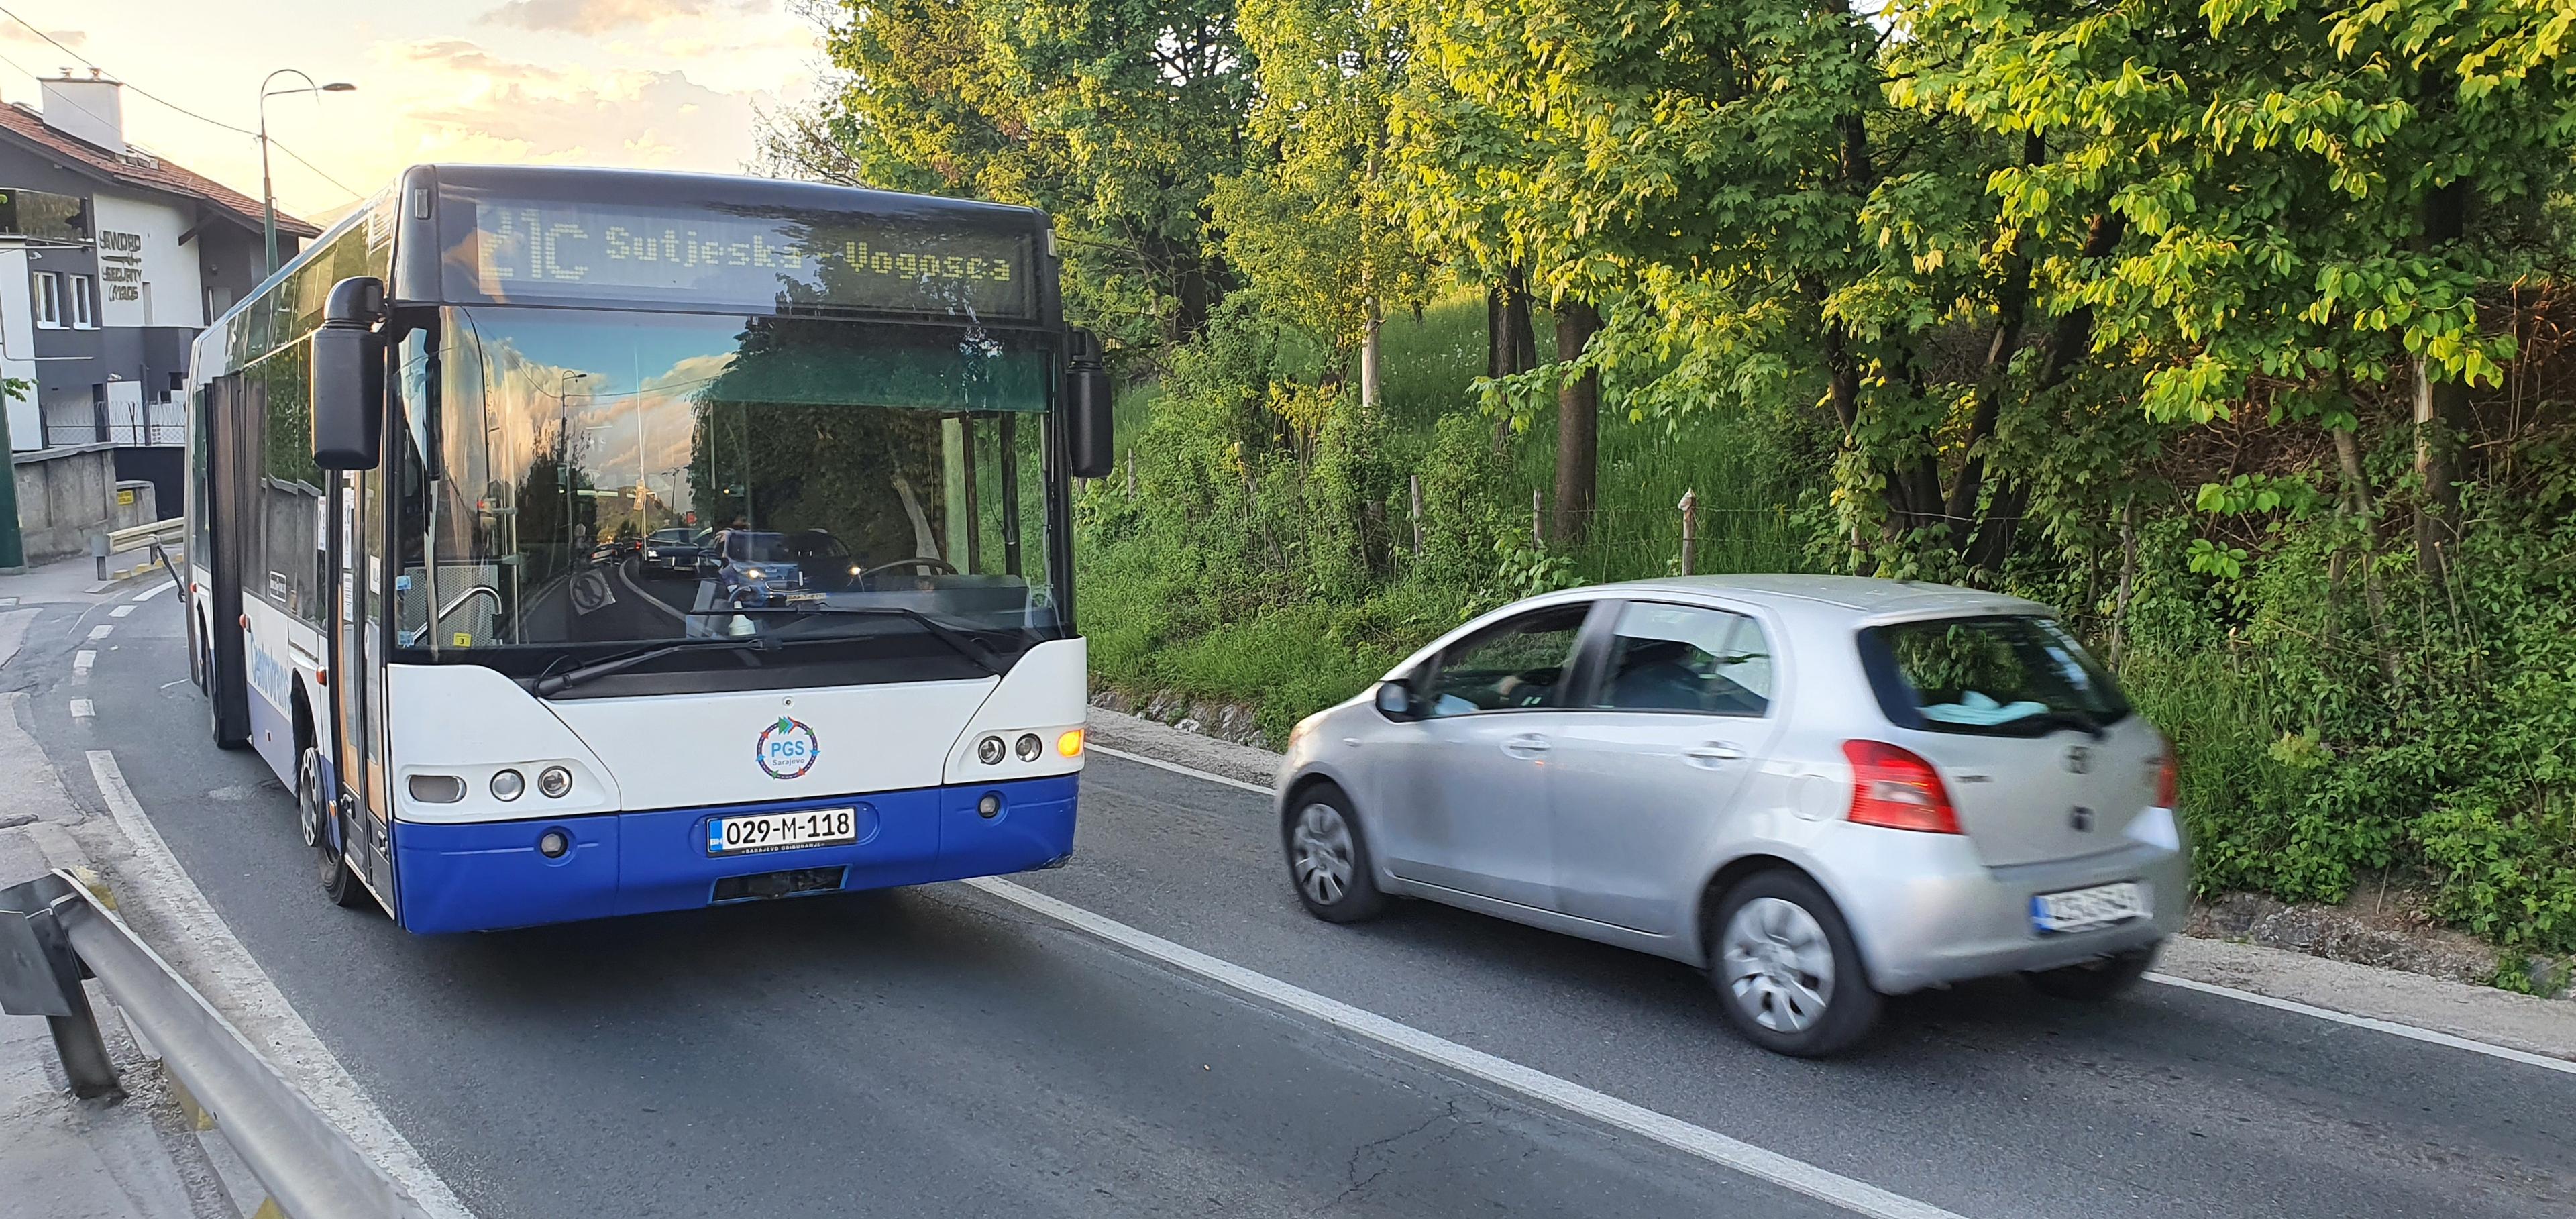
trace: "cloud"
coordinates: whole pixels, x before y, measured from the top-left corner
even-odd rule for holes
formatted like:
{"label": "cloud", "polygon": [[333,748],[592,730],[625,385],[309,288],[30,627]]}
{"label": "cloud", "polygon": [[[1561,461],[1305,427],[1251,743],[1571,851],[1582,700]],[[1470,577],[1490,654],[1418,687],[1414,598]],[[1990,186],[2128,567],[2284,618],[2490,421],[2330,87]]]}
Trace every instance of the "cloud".
{"label": "cloud", "polygon": [[676,70],[626,70],[598,73],[508,59],[465,39],[434,39],[381,48],[380,55],[403,83],[397,108],[417,139],[413,159],[468,159],[494,161],[556,161],[731,170],[750,158],[755,105],[768,95],[713,89]]}
{"label": "cloud", "polygon": [[596,35],[627,27],[657,25],[674,18],[751,12],[768,7],[762,0],[510,0],[484,15],[485,22],[530,30]]}

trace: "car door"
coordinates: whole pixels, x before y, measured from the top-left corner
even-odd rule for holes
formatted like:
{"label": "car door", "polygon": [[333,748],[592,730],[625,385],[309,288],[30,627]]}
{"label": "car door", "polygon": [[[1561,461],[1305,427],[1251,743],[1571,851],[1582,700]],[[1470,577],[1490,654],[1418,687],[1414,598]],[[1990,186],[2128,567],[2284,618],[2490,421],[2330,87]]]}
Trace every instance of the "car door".
{"label": "car door", "polygon": [[1633,600],[1608,609],[1595,680],[1579,696],[1580,705],[1557,716],[1548,774],[1557,895],[1565,914],[1655,934],[1678,934],[1693,905],[1706,840],[1716,833],[1771,744],[1777,720],[1772,714],[1774,656],[1760,623],[1750,615],[1710,607]]}
{"label": "car door", "polygon": [[1446,647],[1413,681],[1420,718],[1392,725],[1386,735],[1376,843],[1391,872],[1404,879],[1536,909],[1553,910],[1552,853],[1545,773],[1590,601],[1539,608],[1504,620]]}

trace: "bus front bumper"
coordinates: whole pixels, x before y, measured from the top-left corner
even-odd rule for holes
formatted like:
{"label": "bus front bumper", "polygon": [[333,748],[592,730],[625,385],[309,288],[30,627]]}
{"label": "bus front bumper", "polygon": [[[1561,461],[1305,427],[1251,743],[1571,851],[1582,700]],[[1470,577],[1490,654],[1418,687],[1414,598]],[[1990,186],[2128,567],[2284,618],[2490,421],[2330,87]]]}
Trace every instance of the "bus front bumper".
{"label": "bus front bumper", "polygon": [[[864,890],[1025,871],[1060,863],[1073,849],[1078,774],[977,785],[961,785],[794,801],[465,824],[399,822],[394,831],[399,921],[418,934],[490,930],[727,904],[780,894]],[[744,854],[708,855],[708,821],[727,816],[825,809],[856,811],[856,842]],[[549,831],[560,831],[571,846],[558,858],[547,858],[538,847]],[[999,810],[988,817],[978,808],[988,794],[999,798]]]}

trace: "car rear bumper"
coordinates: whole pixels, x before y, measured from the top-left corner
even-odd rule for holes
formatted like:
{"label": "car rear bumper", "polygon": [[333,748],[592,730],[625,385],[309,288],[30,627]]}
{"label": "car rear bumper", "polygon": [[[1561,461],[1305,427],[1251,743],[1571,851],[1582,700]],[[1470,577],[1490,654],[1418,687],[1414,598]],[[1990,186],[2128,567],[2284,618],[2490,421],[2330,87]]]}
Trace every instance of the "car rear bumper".
{"label": "car rear bumper", "polygon": [[[2102,852],[2065,860],[2001,867],[1986,867],[1967,838],[1849,825],[1848,850],[1837,852],[1834,893],[1854,933],[1875,989],[1892,995],[1982,976],[2059,967],[2156,943],[2181,930],[2189,897],[2189,852],[2126,838]],[[2153,914],[2143,919],[2074,932],[2043,933],[2033,926],[2032,897],[2122,881],[2140,882]]]}
{"label": "car rear bumper", "polygon": [[[423,933],[487,930],[700,907],[736,899],[719,897],[719,881],[779,873],[839,870],[836,882],[818,892],[861,890],[1026,871],[1061,861],[1073,850],[1078,774],[977,785],[960,785],[787,802],[462,824],[400,822],[394,830],[398,916],[406,929]],[[707,821],[717,816],[854,806],[860,810],[857,842],[710,858],[706,853]],[[558,860],[543,857],[536,845],[550,828],[565,831],[574,847]],[[1002,811],[987,819],[977,809],[986,793],[1002,796]]]}

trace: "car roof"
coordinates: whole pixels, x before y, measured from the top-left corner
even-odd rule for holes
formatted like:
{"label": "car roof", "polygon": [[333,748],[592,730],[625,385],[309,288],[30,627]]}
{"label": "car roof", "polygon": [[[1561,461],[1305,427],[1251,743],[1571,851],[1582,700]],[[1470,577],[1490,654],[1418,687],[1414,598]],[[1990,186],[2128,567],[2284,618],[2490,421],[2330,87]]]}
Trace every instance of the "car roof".
{"label": "car roof", "polygon": [[1587,591],[1602,595],[1716,595],[1782,608],[1824,606],[1868,617],[1909,617],[1983,613],[2052,614],[2046,605],[2009,595],[1928,582],[1849,576],[1789,574],[1733,574],[1652,579],[1600,586]]}

